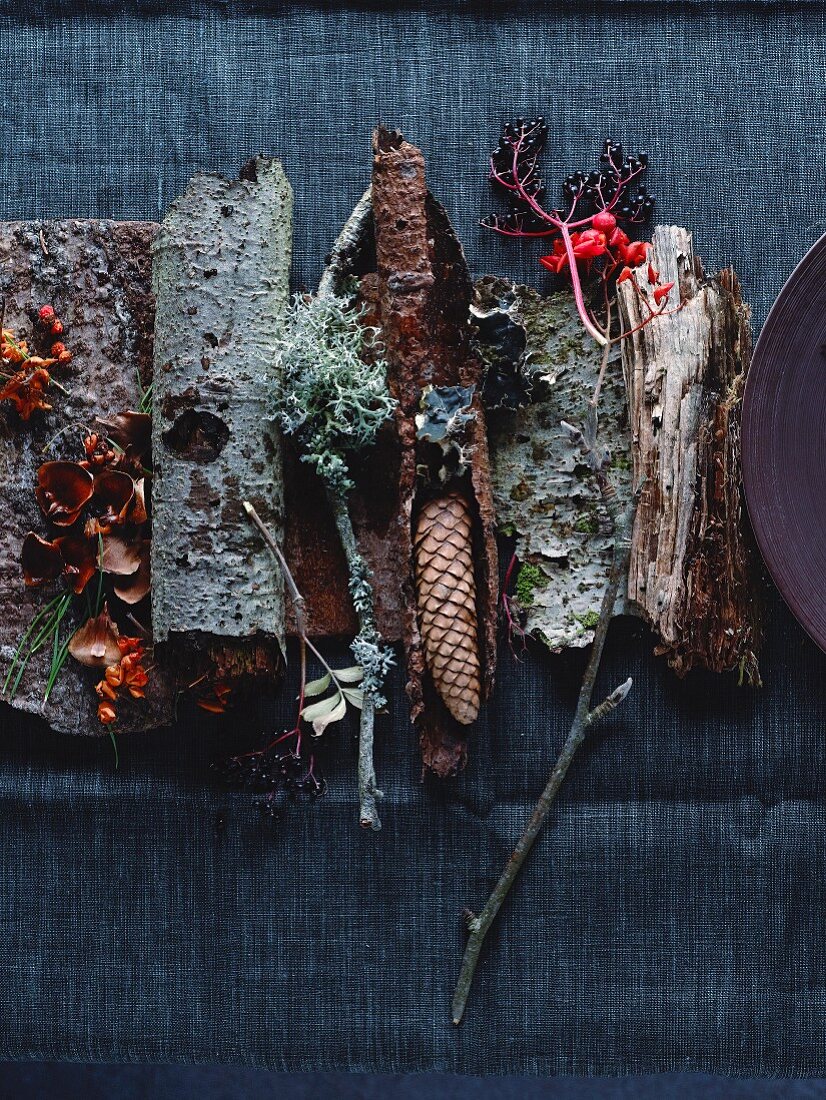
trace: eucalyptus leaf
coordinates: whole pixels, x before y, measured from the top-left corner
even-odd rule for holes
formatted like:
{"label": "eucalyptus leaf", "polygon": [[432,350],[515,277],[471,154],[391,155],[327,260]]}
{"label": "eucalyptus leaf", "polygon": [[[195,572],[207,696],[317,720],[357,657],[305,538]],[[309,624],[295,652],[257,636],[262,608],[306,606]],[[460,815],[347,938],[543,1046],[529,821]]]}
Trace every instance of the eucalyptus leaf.
{"label": "eucalyptus leaf", "polygon": [[346,706],[343,698],[338,691],[333,694],[307,707],[302,711],[302,718],[308,722],[313,722],[318,719],[322,718],[331,712],[340,702]]}
{"label": "eucalyptus leaf", "polygon": [[323,694],[328,688],[331,682],[331,675],[327,673],[320,678],[307,683],[304,690],[304,698],[310,698]]}
{"label": "eucalyptus leaf", "polygon": [[327,714],[316,718],[313,722],[313,730],[315,736],[321,736],[324,732],[327,726],[341,720],[346,714],[347,705],[343,696],[339,696],[339,701],[337,706]]}
{"label": "eucalyptus leaf", "polygon": [[364,673],[362,667],[358,666],[355,666],[340,670],[335,670],[335,675],[337,679],[343,683],[359,683],[363,678]]}

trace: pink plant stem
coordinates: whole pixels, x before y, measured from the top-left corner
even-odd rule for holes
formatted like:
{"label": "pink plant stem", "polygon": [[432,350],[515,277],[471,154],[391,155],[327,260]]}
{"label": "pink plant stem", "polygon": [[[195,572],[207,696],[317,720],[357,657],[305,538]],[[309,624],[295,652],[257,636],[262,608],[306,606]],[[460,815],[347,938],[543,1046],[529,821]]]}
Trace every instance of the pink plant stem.
{"label": "pink plant stem", "polygon": [[560,230],[570,269],[573,290],[575,301],[579,315],[586,330],[602,348],[609,342],[607,336],[595,326],[589,314],[585,304],[575,256],[568,226],[565,222],[560,222]]}

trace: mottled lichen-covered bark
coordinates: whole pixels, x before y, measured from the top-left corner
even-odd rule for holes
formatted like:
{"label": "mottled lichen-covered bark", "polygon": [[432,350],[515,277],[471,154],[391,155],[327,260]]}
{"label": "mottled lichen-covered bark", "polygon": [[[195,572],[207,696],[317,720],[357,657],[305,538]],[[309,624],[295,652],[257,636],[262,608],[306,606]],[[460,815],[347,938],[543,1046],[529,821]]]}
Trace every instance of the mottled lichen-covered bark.
{"label": "mottled lichen-covered bark", "polygon": [[[645,479],[634,528],[627,593],[656,630],[670,664],[682,675],[694,666],[723,672],[737,667],[751,679],[757,680],[756,650],[759,644],[758,570],[744,508],[740,467],[739,408],[751,351],[749,312],[741,300],[738,280],[731,270],[709,279],[693,253],[691,233],[679,227],[659,227],[654,231],[652,260],[663,281],[675,281],[684,308],[643,328],[623,344],[623,360],[628,391],[635,477]],[[619,286],[619,302],[624,326],[634,328],[643,318],[638,298],[627,284]]]}
{"label": "mottled lichen-covered bark", "polygon": [[[51,388],[52,412],[38,412],[24,425],[6,405],[0,406],[0,586],[4,606],[0,622],[0,679],[2,683],[18,641],[34,617],[63,585],[60,581],[42,588],[25,588],[19,562],[22,541],[29,529],[45,535],[47,525],[34,497],[37,469],[47,458],[82,458],[82,428],[95,428],[95,419],[138,407],[141,389],[151,382],[154,305],[151,290],[151,243],[158,227],[152,224],[68,220],[0,224],[0,297],[6,300],[6,325],[22,336],[31,331],[33,313],[42,304],[52,304],[66,325],[65,341],[75,355],[70,365],[54,372],[67,394]],[[51,652],[41,651],[30,663],[11,705],[42,716],[55,731],[96,736],[109,732],[98,721],[94,685],[101,675],[68,659],[44,708],[43,697]],[[161,666],[153,667],[145,700],[119,702],[117,733],[163,725],[171,716],[172,690]],[[67,615],[61,640],[79,623]],[[135,612],[145,620],[148,614],[138,607]]]}
{"label": "mottled lichen-covered bark", "polygon": [[154,282],[157,300],[153,408],[153,451],[155,466],[153,493],[153,614],[158,642],[174,641],[176,651],[207,650],[220,674],[272,673],[279,662],[284,630],[284,581],[242,510],[242,500],[250,500],[271,531],[283,531],[283,478],[280,440],[272,420],[276,337],[288,299],[292,224],[292,191],[279,162],[261,157],[247,166],[237,182],[206,175],[196,176],[164,220],[154,248]]}
{"label": "mottled lichen-covered bark", "polygon": [[412,525],[418,492],[415,420],[424,386],[477,386],[470,425],[468,490],[476,527],[474,553],[477,575],[477,617],[484,695],[489,694],[494,675],[497,583],[494,519],[484,414],[478,392],[482,378],[482,364],[470,345],[468,319],[473,287],[462,252],[443,210],[427,191],[422,152],[401,137],[380,128],[375,134],[372,194],[378,275],[372,286],[366,280],[365,291],[374,293],[388,365],[390,389],[398,403],[396,422],[400,444],[399,503],[395,523],[399,544],[406,616],[405,638],[412,717],[419,730],[425,766],[440,776],[450,775],[465,763],[468,732],[447,711],[428,673],[417,614],[412,565]]}
{"label": "mottled lichen-covered bark", "polygon": [[[580,427],[600,368],[601,351],[582,327],[571,292],[562,291],[545,299],[532,289],[488,276],[477,283],[477,311],[503,331],[503,325],[515,324],[524,331],[523,371],[531,390],[531,402],[515,410],[500,409],[489,413],[491,464],[497,521],[501,531],[514,537],[519,566],[511,587],[517,590],[525,631],[555,650],[591,643],[612,560],[614,537],[613,523],[605,508],[596,479],[562,425],[564,421]],[[600,398],[599,440],[612,453],[609,474],[623,508],[631,496],[630,443],[624,383],[618,348],[609,363]],[[617,614],[625,610],[624,593],[617,602]],[[481,343],[483,351],[496,356],[497,349]]]}

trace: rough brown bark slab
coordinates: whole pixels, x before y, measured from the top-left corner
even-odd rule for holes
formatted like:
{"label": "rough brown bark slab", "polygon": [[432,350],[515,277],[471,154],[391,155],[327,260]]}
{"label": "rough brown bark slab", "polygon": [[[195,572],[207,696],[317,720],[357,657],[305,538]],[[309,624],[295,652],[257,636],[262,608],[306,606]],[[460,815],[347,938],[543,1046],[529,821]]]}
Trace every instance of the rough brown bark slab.
{"label": "rough brown bark slab", "polygon": [[[680,312],[650,324],[624,342],[623,361],[629,400],[635,478],[646,478],[635,522],[629,571],[628,594],[661,637],[661,651],[680,675],[695,667],[724,671],[739,667],[751,680],[757,677],[756,653],[759,643],[758,573],[742,496],[739,421],[741,394],[751,354],[749,311],[741,299],[738,281],[732,270],[708,279],[693,252],[691,233],[679,227],[657,227],[653,239],[653,262],[663,281],[674,281],[685,304]],[[633,328],[644,320],[636,293],[626,284],[619,286],[619,303],[624,327]]]}
{"label": "rough brown bark slab", "polygon": [[153,396],[153,614],[156,642],[173,642],[175,655],[208,653],[221,675],[272,674],[280,664],[284,630],[284,580],[242,510],[242,500],[250,500],[270,530],[283,531],[283,471],[280,439],[272,420],[276,340],[281,317],[288,301],[292,227],[292,191],[279,162],[261,157],[246,167],[240,180],[231,181],[215,176],[196,176],[166,216],[154,246],[154,284],[156,296],[155,381]]}
{"label": "rough brown bark slab", "polygon": [[[6,325],[22,336],[32,330],[31,313],[43,304],[52,304],[67,325],[65,339],[75,356],[70,366],[55,373],[70,395],[51,389],[52,412],[36,414],[22,425],[7,405],[0,406],[0,585],[4,611],[0,619],[0,652],[3,678],[20,636],[53,593],[52,588],[25,589],[20,568],[20,547],[29,529],[45,535],[47,525],[34,497],[37,469],[46,458],[80,458],[82,453],[80,435],[83,426],[93,427],[95,419],[139,406],[139,375],[144,387],[151,381],[154,302],[151,291],[151,243],[158,227],[152,224],[70,220],[57,222],[0,223],[0,297],[6,298]],[[96,718],[98,700],[93,687],[101,674],[67,660],[46,707],[42,703],[50,655],[43,651],[30,662],[12,706],[42,716],[55,731],[96,736],[107,731]],[[172,690],[162,668],[154,667],[145,701],[125,701],[119,708],[117,732],[153,728],[171,719]],[[63,638],[76,625],[66,616]],[[55,435],[61,433],[44,456],[43,449]]]}
{"label": "rough brown bark slab", "polygon": [[403,574],[408,685],[412,717],[419,730],[425,766],[441,776],[452,774],[465,763],[468,732],[450,715],[435,690],[427,668],[417,616],[412,567],[412,525],[419,489],[416,466],[416,419],[424,387],[476,386],[470,424],[468,489],[476,527],[474,553],[478,599],[479,644],[483,677],[483,697],[489,693],[494,676],[497,584],[494,518],[484,415],[478,393],[483,365],[470,346],[468,318],[473,286],[462,251],[445,213],[427,190],[423,155],[400,136],[380,128],[375,134],[372,191],[377,267],[377,279],[365,283],[367,293],[374,292],[389,369],[389,386],[398,403],[396,422],[401,449],[396,534]]}

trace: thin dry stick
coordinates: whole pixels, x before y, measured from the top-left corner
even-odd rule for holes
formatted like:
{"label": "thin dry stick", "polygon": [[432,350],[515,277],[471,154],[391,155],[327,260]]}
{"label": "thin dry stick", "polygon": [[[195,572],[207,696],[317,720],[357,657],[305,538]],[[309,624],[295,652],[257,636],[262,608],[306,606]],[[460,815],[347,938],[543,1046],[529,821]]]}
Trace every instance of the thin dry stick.
{"label": "thin dry stick", "polygon": [[596,708],[590,709],[592,694],[621,581],[627,574],[631,542],[630,537],[639,494],[638,490],[617,526],[611,570],[602,603],[591,652],[584,675],[575,714],[570,731],[547,782],[522,835],[509,859],[499,880],[480,914],[469,918],[468,925],[470,933],[452,1003],[453,1023],[461,1022],[484,940],[548,816],[553,803],[573,759],[591,727],[613,710],[625,699],[632,686],[630,678],[620,685]]}
{"label": "thin dry stick", "polygon": [[321,296],[337,293],[339,285],[349,272],[364,242],[367,228],[372,216],[372,197],[371,188],[367,188],[348,218],[331,251],[326,266],[319,283],[317,293]]}
{"label": "thin dry stick", "polygon": [[[376,801],[383,797],[383,793],[377,786],[374,757],[375,700],[370,690],[365,689],[359,723],[358,778],[359,806],[359,821],[362,827],[377,830],[381,827]],[[365,566],[358,547],[351,517],[346,502],[334,493],[328,490],[328,498],[351,576],[357,576]],[[368,603],[360,600],[357,614],[360,634],[363,638],[378,637],[372,601]]]}
{"label": "thin dry stick", "polygon": [[282,552],[276,541],[269,530],[261,519],[253,505],[247,501],[242,501],[243,507],[247,515],[258,529],[271,552],[276,559],[282,571],[290,598],[294,608],[297,634],[306,641],[306,623],[305,600],[299,591]]}
{"label": "thin dry stick", "polygon": [[[334,295],[351,269],[361,247],[372,215],[372,195],[369,187],[357,203],[334,245],[318,287],[318,297]],[[382,828],[376,803],[384,794],[377,786],[374,757],[375,701],[370,691],[364,690],[359,725],[358,777],[359,805],[359,821],[363,827],[377,830]],[[351,577],[357,575],[362,562],[347,502],[328,488],[327,495],[333,513],[340,542],[344,551]],[[363,637],[378,636],[371,600],[370,606],[362,606],[358,612],[360,632]]]}

